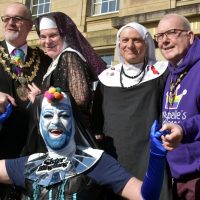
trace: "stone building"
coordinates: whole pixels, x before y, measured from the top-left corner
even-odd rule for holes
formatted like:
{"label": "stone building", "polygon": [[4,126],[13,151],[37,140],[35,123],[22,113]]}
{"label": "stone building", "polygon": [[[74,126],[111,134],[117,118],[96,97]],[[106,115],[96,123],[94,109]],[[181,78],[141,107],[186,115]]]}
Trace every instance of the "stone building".
{"label": "stone building", "polygon": [[[44,13],[54,11],[60,11],[65,13],[73,19],[77,26],[97,52],[110,65],[117,62],[115,58],[115,44],[116,32],[121,26],[134,21],[142,24],[148,28],[153,36],[156,32],[156,27],[160,18],[167,13],[174,12],[185,16],[190,20],[193,31],[196,35],[200,35],[200,0],[17,0],[1,0],[0,11],[1,17],[6,5],[12,2],[20,2],[28,5],[32,11],[33,18]],[[29,34],[28,41],[31,46],[39,45],[38,38],[33,26],[32,32]],[[158,59],[163,59],[158,49],[156,49],[156,54]],[[0,33],[0,39],[2,39],[2,33]],[[0,29],[2,26],[2,21],[0,24]]]}

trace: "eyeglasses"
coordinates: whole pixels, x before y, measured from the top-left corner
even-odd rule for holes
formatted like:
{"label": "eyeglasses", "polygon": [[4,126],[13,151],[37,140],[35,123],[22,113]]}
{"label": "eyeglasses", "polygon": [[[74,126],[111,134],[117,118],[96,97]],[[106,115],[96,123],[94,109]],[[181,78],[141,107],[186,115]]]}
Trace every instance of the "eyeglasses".
{"label": "eyeglasses", "polygon": [[22,20],[26,20],[28,21],[30,20],[20,16],[9,17],[11,16],[1,16],[1,18],[2,22],[7,23],[10,21],[11,18],[13,22],[16,23],[21,23],[24,21]]}
{"label": "eyeglasses", "polygon": [[168,39],[173,39],[179,36],[180,34],[180,33],[184,32],[188,32],[188,30],[176,29],[171,29],[167,31],[162,33],[157,33],[159,34],[154,35],[155,40],[158,42],[162,41],[165,35]]}

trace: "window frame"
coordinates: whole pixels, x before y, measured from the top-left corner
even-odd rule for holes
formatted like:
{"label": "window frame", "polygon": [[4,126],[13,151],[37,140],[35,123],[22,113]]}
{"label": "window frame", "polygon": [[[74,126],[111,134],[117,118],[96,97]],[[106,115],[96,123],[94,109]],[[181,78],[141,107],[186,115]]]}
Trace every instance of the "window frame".
{"label": "window frame", "polygon": [[[34,2],[36,0],[30,0],[29,2],[29,6],[32,14],[32,18],[34,19],[41,15],[48,13],[52,12],[51,11],[52,0],[43,0],[43,3],[42,1],[41,3],[42,0],[37,0],[37,2],[35,5]],[[36,13],[33,13],[33,9],[36,8]],[[41,7],[42,9],[42,10],[40,13],[39,11]],[[48,4],[49,4],[48,7],[45,6]],[[49,10],[45,11],[46,7],[47,9]]]}
{"label": "window frame", "polygon": [[[91,16],[96,16],[108,14],[119,12],[119,6],[120,0],[92,0],[91,7]],[[115,3],[115,7],[114,11],[110,11],[110,7],[109,6],[111,2],[114,2]],[[106,12],[102,12],[103,4],[104,4],[107,3],[108,7],[107,6],[107,10]],[[95,5],[99,5],[100,7],[100,11],[98,13],[94,13],[95,11],[95,7],[96,9]]]}

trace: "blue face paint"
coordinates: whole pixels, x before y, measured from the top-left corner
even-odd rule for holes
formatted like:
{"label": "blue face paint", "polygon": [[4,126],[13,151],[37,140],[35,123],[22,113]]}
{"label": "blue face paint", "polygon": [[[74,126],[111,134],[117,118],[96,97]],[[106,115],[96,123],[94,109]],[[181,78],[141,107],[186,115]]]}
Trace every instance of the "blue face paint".
{"label": "blue face paint", "polygon": [[71,138],[72,132],[72,122],[73,118],[72,117],[71,108],[66,104],[60,103],[56,103],[56,107],[50,104],[49,104],[43,109],[42,109],[40,121],[41,133],[45,142],[51,149],[56,150],[60,150],[68,145]]}

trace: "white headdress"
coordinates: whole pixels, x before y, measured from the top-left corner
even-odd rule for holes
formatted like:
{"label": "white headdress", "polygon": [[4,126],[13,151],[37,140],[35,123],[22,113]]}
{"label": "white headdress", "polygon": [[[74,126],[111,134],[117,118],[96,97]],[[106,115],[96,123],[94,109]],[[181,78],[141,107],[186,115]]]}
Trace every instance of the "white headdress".
{"label": "white headdress", "polygon": [[139,24],[135,22],[131,22],[133,23],[129,23],[119,29],[117,33],[116,44],[116,48],[119,62],[125,63],[124,62],[123,57],[121,55],[119,46],[120,42],[120,34],[124,28],[129,27],[131,27],[138,31],[139,34],[141,35],[145,42],[148,47],[147,52],[147,64],[150,65],[154,64],[156,62],[155,53],[155,45],[150,33],[149,32],[145,27],[140,24]]}
{"label": "white headdress", "polygon": [[39,28],[40,31],[46,29],[53,28],[57,28],[57,25],[54,18],[50,16],[45,16],[41,18],[40,17]]}

